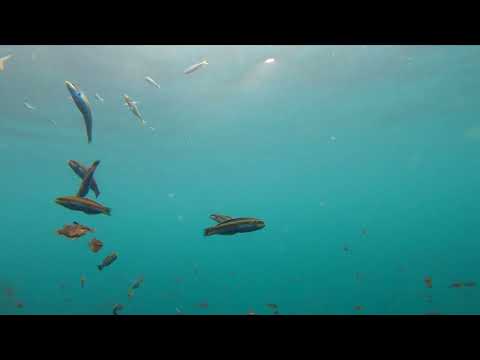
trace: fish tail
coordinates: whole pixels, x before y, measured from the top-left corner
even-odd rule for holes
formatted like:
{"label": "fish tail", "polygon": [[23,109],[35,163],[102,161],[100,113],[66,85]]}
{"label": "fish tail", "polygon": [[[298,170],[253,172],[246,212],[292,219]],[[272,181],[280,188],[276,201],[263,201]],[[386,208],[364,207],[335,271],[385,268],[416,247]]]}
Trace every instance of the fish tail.
{"label": "fish tail", "polygon": [[104,214],[106,214],[107,216],[111,216],[111,208],[105,208],[104,212],[103,210]]}
{"label": "fish tail", "polygon": [[204,230],[204,236],[211,236],[213,234],[213,230],[212,228],[208,228]]}
{"label": "fish tail", "polygon": [[103,265],[97,265],[98,270],[101,271],[103,269]]}

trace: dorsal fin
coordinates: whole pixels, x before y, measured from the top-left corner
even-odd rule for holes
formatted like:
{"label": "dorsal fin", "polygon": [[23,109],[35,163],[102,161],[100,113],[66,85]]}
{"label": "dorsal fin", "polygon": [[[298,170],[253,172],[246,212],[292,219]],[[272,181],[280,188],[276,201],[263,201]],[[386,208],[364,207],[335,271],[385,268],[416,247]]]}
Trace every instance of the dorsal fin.
{"label": "dorsal fin", "polygon": [[228,216],[217,214],[214,214],[210,215],[210,218],[215,221],[219,223],[221,223],[232,219],[233,218]]}

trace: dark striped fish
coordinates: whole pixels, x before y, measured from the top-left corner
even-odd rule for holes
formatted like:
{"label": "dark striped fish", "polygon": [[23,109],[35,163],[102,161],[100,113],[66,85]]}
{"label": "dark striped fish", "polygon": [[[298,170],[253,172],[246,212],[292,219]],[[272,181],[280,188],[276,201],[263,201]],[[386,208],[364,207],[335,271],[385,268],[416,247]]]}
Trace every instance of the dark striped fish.
{"label": "dark striped fish", "polygon": [[[75,160],[71,160],[67,163],[75,173],[83,180],[88,170],[88,169]],[[90,182],[90,187],[94,192],[97,199],[100,194],[100,192],[97,184],[93,176]]]}
{"label": "dark striped fish", "polygon": [[114,252],[113,253],[107,256],[102,262],[102,264],[98,265],[97,266],[100,271],[105,267],[106,267],[112,264],[118,257],[118,253]]}
{"label": "dark striped fish", "polygon": [[220,223],[215,226],[208,228],[204,230],[204,235],[209,236],[217,234],[220,235],[233,235],[237,233],[251,232],[254,231],[259,230],[265,227],[265,223],[261,220],[254,218],[231,218],[226,216],[213,214],[210,218]]}
{"label": "dark striped fish", "polygon": [[88,170],[83,179],[78,192],[77,195],[78,196],[83,198],[87,195],[90,188],[92,179],[97,167],[100,163],[99,159],[92,164],[92,165]]}
{"label": "dark striped fish", "polygon": [[100,214],[104,214],[110,216],[111,214],[111,209],[100,204],[94,201],[89,199],[76,196],[63,196],[65,197],[60,197],[55,200],[56,203],[69,209],[76,211],[81,211],[87,214],[91,215]]}

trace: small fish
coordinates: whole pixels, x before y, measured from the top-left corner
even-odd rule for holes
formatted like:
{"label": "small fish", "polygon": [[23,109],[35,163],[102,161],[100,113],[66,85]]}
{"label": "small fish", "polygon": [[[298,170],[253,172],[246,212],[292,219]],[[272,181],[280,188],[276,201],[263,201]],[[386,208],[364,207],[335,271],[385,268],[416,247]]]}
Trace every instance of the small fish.
{"label": "small fish", "polygon": [[246,314],[249,315],[256,315],[256,313],[252,311],[250,311]]}
{"label": "small fish", "polygon": [[461,288],[465,285],[463,283],[459,282],[454,282],[456,283],[452,283],[449,287],[450,288]]}
{"label": "small fish", "polygon": [[65,81],[66,86],[78,109],[81,113],[84,119],[85,127],[86,127],[87,137],[88,143],[91,143],[92,139],[92,124],[93,120],[91,107],[88,99],[86,96],[78,86],[69,81]]}
{"label": "small fish", "polygon": [[365,308],[362,306],[358,305],[354,307],[354,310],[359,311],[361,311]]}
{"label": "small fish", "polygon": [[128,291],[128,297],[131,298],[134,296],[134,290],[138,289],[140,286],[144,281],[144,277],[142,275],[141,277],[134,281],[134,282],[130,287]]}
{"label": "small fish", "polygon": [[476,285],[476,283],[471,281],[469,282],[465,282],[464,285],[466,287],[475,287]]}
{"label": "small fish", "polygon": [[368,234],[368,233],[367,229],[363,228],[365,229],[362,229],[362,234],[363,236],[367,236]]}
{"label": "small fish", "polygon": [[141,120],[142,124],[143,125],[147,124],[146,123],[139,111],[138,107],[137,106],[137,102],[133,101],[129,96],[125,94],[124,97],[125,105],[127,105],[131,111],[135,116]]}
{"label": "small fish", "polygon": [[119,315],[118,312],[123,310],[124,308],[125,307],[121,304],[115,304],[113,308],[113,315]]}
{"label": "small fish", "polygon": [[77,194],[78,197],[85,197],[88,193],[89,190],[91,186],[91,182],[93,178],[94,172],[95,174],[96,169],[100,163],[99,159],[92,164],[92,165],[88,170],[83,179]]}
{"label": "small fish", "polygon": [[1,57],[0,60],[0,72],[3,72],[5,68],[5,65],[7,61],[8,60],[14,55],[12,54],[8,55],[4,57]]}
{"label": "small fish", "polygon": [[92,200],[86,198],[82,198],[77,196],[62,196],[64,197],[59,197],[54,201],[58,204],[72,210],[77,211],[81,211],[89,215],[104,214],[111,217],[111,209],[100,204]]}
{"label": "small fish", "polygon": [[24,106],[28,109],[34,111],[32,110],[36,110],[36,108],[28,103],[28,102],[25,101],[24,104]]}
{"label": "small fish", "polygon": [[84,287],[86,281],[86,278],[82,275],[80,278],[80,282],[81,288],[85,288]]}
{"label": "small fish", "polygon": [[94,253],[96,253],[101,250],[103,246],[103,242],[95,238],[92,238],[88,244],[89,249]]}
{"label": "small fish", "polygon": [[343,249],[344,251],[345,252],[349,252],[350,250],[345,244]]}
{"label": "small fish", "polygon": [[98,265],[97,266],[100,271],[105,267],[106,267],[112,264],[118,257],[118,253],[114,252],[113,253],[107,256],[102,262],[102,264]]}
{"label": "small fish", "polygon": [[[70,160],[69,159],[68,164],[73,171],[83,180],[88,170],[85,166],[82,165],[78,162],[74,160]],[[90,182],[90,187],[94,192],[97,199],[100,194],[100,192],[97,184],[92,174],[92,178]]]}
{"label": "small fish", "polygon": [[104,100],[97,92],[95,95],[95,98],[99,101],[103,103],[104,101]]}
{"label": "small fish", "polygon": [[145,79],[147,82],[158,88],[160,88],[159,84],[152,79],[151,77],[147,76],[146,75]]}
{"label": "small fish", "polygon": [[176,308],[176,312],[178,315],[182,315],[182,311],[177,307]]}
{"label": "small fish", "polygon": [[425,284],[427,288],[432,288],[432,278],[430,276],[426,276],[424,279]]}
{"label": "small fish", "polygon": [[89,232],[93,232],[96,230],[83,225],[82,225],[74,221],[73,224],[69,225],[65,225],[62,229],[57,230],[57,234],[65,236],[72,239],[76,239],[84,235]]}
{"label": "small fish", "polygon": [[22,302],[16,302],[16,308],[20,309],[24,308],[24,306]]}
{"label": "small fish", "polygon": [[[204,230],[204,236],[209,236],[217,234],[220,235],[233,235],[237,233],[242,233],[256,231],[261,229],[265,227],[264,221],[254,218],[232,218],[221,222],[215,226],[208,228]],[[219,221],[218,215],[213,215],[209,216],[216,221]]]}
{"label": "small fish", "polygon": [[199,63],[193,65],[184,70],[184,74],[189,74],[197,70],[205,65],[208,65],[208,61],[206,60],[204,60]]}
{"label": "small fish", "polygon": [[279,311],[277,310],[275,310],[273,314],[275,315],[279,315]]}
{"label": "small fish", "polygon": [[273,310],[277,310],[278,309],[278,305],[276,304],[266,304],[267,307]]}
{"label": "small fish", "polygon": [[275,63],[276,60],[273,58],[269,58],[265,60],[264,63],[267,64]]}

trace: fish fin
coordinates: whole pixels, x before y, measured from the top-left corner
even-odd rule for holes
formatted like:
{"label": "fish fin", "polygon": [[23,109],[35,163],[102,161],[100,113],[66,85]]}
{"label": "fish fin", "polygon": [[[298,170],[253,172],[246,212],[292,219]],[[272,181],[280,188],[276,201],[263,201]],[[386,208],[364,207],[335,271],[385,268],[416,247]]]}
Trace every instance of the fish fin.
{"label": "fish fin", "polygon": [[103,269],[102,265],[97,265],[98,270],[101,271]]}
{"label": "fish fin", "polygon": [[204,230],[204,236],[211,236],[212,234],[211,232],[212,228],[208,228]]}
{"label": "fish fin", "polygon": [[228,216],[217,214],[213,214],[209,216],[211,217],[210,218],[215,221],[219,223],[221,223],[225,221],[231,220],[233,218]]}

